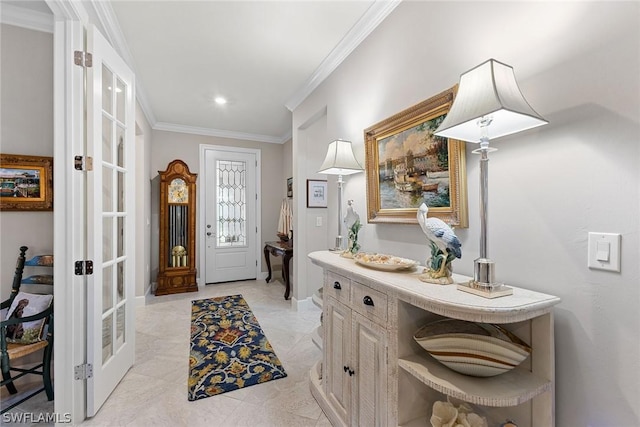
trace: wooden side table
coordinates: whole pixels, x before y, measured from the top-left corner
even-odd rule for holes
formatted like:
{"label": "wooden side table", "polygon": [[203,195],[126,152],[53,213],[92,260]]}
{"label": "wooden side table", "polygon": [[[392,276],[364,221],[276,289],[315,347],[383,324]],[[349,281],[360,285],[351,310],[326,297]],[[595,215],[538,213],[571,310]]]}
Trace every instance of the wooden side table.
{"label": "wooden side table", "polygon": [[264,253],[265,259],[268,269],[268,275],[266,279],[267,284],[271,279],[272,273],[269,254],[283,257],[283,277],[285,281],[285,287],[286,285],[284,296],[285,300],[288,300],[290,295],[290,285],[289,262],[293,256],[293,247],[287,242],[277,242],[265,242]]}

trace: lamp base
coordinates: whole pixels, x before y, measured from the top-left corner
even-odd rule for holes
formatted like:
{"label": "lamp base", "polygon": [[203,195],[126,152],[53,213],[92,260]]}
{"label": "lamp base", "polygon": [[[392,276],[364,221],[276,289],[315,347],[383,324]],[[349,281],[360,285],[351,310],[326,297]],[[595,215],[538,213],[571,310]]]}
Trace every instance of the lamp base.
{"label": "lamp base", "polygon": [[479,283],[472,280],[471,281],[457,285],[458,290],[491,299],[511,295],[513,294],[513,289],[501,283],[495,283],[485,286],[488,284]]}
{"label": "lamp base", "polygon": [[487,298],[495,298],[514,294],[513,293],[513,289],[495,281],[495,263],[491,260],[487,258],[479,258],[474,261],[474,279],[465,284],[458,284],[458,290],[481,296]]}
{"label": "lamp base", "polygon": [[345,250],[342,247],[343,237],[341,236],[337,236],[335,240],[336,245],[334,248],[330,248],[329,251],[332,252],[340,252],[340,253]]}

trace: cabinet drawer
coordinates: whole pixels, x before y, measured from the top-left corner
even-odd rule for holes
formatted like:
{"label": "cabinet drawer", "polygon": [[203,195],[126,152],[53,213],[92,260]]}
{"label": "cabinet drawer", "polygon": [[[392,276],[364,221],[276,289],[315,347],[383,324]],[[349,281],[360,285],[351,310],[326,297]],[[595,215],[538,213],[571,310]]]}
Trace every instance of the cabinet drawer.
{"label": "cabinet drawer", "polygon": [[351,283],[350,279],[330,271],[326,271],[326,276],[324,290],[324,296],[330,296],[343,303],[348,304],[350,295]]}
{"label": "cabinet drawer", "polygon": [[387,322],[387,295],[360,283],[356,282],[352,282],[351,291],[351,305],[353,309],[369,318],[373,320],[377,319],[383,322]]}

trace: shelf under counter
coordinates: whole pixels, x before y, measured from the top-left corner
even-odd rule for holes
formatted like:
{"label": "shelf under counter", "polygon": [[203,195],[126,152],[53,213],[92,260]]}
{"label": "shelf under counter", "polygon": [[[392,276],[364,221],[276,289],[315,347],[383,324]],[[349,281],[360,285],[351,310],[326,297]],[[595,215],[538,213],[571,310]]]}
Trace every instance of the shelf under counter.
{"label": "shelf under counter", "polygon": [[457,373],[443,365],[426,354],[415,354],[398,359],[398,364],[401,368],[420,381],[433,389],[445,394],[473,404],[495,407],[517,406],[530,400],[536,396],[550,390],[552,386],[552,382],[539,377],[526,370],[516,368],[508,372],[492,377],[473,377]]}

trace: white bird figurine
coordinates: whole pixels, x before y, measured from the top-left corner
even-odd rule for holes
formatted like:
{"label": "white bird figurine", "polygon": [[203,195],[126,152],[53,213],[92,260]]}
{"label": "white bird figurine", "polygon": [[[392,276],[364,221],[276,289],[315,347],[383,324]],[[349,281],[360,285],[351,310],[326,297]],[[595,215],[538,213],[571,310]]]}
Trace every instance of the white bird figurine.
{"label": "white bird figurine", "polygon": [[354,211],[353,206],[353,200],[348,200],[347,214],[345,215],[344,219],[344,223],[347,229],[351,229],[356,222],[357,221],[359,221],[359,215]]}
{"label": "white bird figurine", "polygon": [[429,240],[435,244],[443,253],[454,255],[457,258],[461,258],[461,243],[449,225],[440,219],[435,217],[427,218],[428,208],[426,204],[422,203],[417,212],[417,219],[423,231]]}
{"label": "white bird figurine", "polygon": [[360,248],[360,246],[357,240],[358,238],[358,232],[362,226],[359,215],[354,211],[353,206],[353,200],[348,200],[348,204],[347,213],[344,219],[344,224],[348,231],[348,245],[347,249],[343,252],[343,256],[350,257],[356,254]]}

